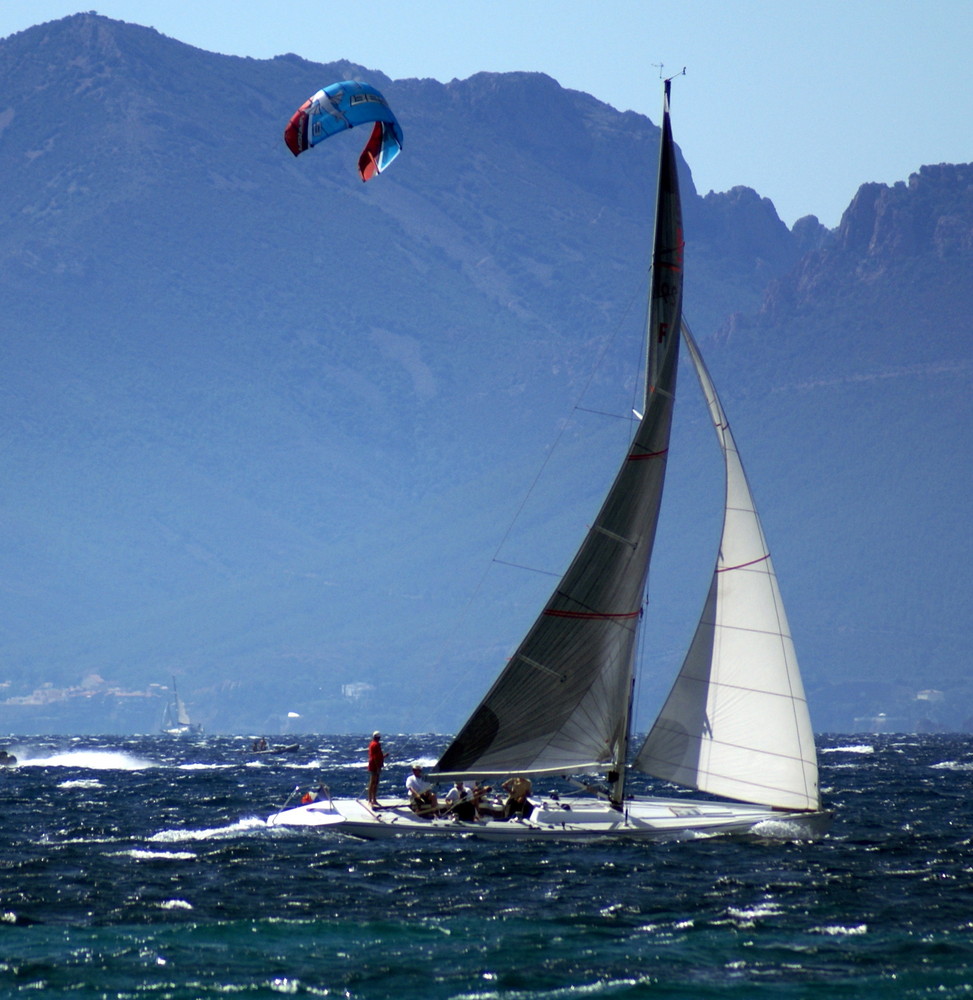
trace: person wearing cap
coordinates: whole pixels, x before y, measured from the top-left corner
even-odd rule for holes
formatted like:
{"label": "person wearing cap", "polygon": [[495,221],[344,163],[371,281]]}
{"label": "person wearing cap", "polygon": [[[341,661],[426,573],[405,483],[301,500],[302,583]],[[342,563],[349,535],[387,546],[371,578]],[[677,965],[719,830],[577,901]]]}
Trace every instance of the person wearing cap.
{"label": "person wearing cap", "polygon": [[406,780],[406,787],[410,797],[410,801],[415,811],[422,813],[438,810],[438,799],[433,789],[433,785],[422,777],[422,766],[418,763],[412,763],[412,772]]}
{"label": "person wearing cap", "polygon": [[377,793],[380,774],[386,758],[381,745],[381,735],[379,731],[374,731],[368,750],[368,763],[369,781],[367,798],[369,805],[378,806]]}

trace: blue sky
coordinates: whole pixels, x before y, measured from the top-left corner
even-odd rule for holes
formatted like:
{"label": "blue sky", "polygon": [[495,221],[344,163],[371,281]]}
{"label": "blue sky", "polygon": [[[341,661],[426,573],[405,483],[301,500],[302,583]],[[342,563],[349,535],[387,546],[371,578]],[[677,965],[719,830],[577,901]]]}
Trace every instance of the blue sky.
{"label": "blue sky", "polygon": [[[264,58],[288,52],[322,63],[345,58],[394,78],[429,77],[445,81],[483,71],[541,70],[568,87],[588,92],[620,109],[633,109],[658,122],[660,95],[658,63],[668,72],[688,67],[673,98],[674,130],[701,193],[746,184],[772,200],[786,223],[811,213],[833,227],[862,182],[904,180],[924,163],[973,162],[973,0],[699,0],[490,0],[369,0],[358,5],[323,3],[319,0],[73,0],[0,0],[0,37],[82,10],[152,27],[173,38],[210,51]],[[295,94],[295,105],[309,95]]]}

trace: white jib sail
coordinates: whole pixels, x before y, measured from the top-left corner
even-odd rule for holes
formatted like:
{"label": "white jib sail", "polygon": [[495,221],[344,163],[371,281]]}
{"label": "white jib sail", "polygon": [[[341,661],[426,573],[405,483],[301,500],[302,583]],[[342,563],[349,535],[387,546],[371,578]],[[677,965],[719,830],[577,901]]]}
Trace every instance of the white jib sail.
{"label": "white jib sail", "polygon": [[657,777],[725,797],[783,808],[812,810],[820,808],[816,755],[812,729],[796,656],[774,569],[736,445],[714,386],[690,331],[685,326],[683,331],[726,462],[726,503],[720,550],[706,604],[687,656],[666,702],[637,756],[635,767]]}

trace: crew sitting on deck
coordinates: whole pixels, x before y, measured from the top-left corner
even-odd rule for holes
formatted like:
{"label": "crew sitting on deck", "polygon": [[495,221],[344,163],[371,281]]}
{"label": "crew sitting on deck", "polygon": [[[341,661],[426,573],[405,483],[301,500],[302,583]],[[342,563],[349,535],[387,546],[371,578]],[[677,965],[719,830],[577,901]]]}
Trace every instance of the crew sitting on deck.
{"label": "crew sitting on deck", "polygon": [[471,822],[478,820],[477,802],[473,791],[465,786],[463,780],[457,780],[452,788],[445,794],[445,801],[453,816],[460,821]]}
{"label": "crew sitting on deck", "polygon": [[406,780],[406,787],[409,794],[410,804],[414,811],[420,813],[438,812],[438,800],[431,783],[422,778],[422,766],[415,762],[412,766],[412,772]]}
{"label": "crew sitting on deck", "polygon": [[532,789],[531,782],[527,778],[519,776],[508,779],[502,784],[503,789],[508,792],[508,798],[504,806],[504,815],[507,819],[515,815],[528,819],[534,809],[528,798]]}
{"label": "crew sitting on deck", "polygon": [[478,818],[493,818],[500,819],[504,818],[503,806],[497,800],[491,800],[490,794],[493,790],[491,785],[482,785],[479,781],[474,781],[472,793],[477,812]]}

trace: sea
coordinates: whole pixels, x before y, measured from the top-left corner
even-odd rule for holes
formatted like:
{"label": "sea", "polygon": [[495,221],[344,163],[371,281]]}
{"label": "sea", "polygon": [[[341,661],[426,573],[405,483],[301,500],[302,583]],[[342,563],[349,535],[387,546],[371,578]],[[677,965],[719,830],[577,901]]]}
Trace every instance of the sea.
{"label": "sea", "polygon": [[[973,996],[973,737],[949,735],[820,736],[819,745],[823,796],[835,815],[831,833],[814,843],[700,837],[663,843],[495,844],[456,837],[362,841],[331,831],[269,827],[266,818],[321,781],[337,796],[360,795],[365,785],[366,737],[278,737],[299,749],[277,755],[253,755],[251,737],[32,737],[4,741],[19,763],[0,770],[0,997],[104,998],[312,997],[485,1000],[573,1000],[577,998],[964,998]],[[398,795],[412,759],[431,764],[445,743],[441,737],[400,735],[383,740],[390,759],[379,796]]]}

